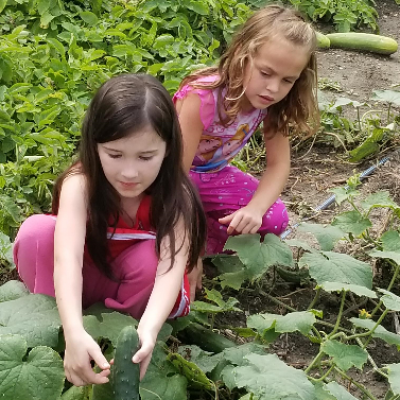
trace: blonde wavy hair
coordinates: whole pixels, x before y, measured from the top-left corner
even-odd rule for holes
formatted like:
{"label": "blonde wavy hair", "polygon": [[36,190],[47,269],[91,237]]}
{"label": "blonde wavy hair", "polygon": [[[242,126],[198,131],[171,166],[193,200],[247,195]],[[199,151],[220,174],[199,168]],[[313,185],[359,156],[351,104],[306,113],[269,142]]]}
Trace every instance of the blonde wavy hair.
{"label": "blonde wavy hair", "polygon": [[[227,90],[223,98],[221,89],[219,92],[218,111],[221,122],[224,126],[228,126],[233,122],[243,106],[245,89],[243,80],[246,63],[257,53],[258,49],[270,39],[276,37],[283,38],[296,45],[305,47],[309,49],[310,57],[308,63],[286,97],[278,103],[271,105],[268,109],[268,117],[264,122],[267,132],[271,132],[272,136],[279,132],[286,136],[293,134],[301,136],[308,136],[313,134],[318,126],[319,120],[317,97],[317,66],[315,53],[317,40],[315,32],[311,25],[296,11],[279,5],[269,5],[259,10],[252,15],[234,37],[228,49],[222,56],[218,66],[202,69],[190,75],[183,80],[180,87],[188,84],[197,88],[213,89],[225,86]],[[219,79],[213,83],[192,83],[198,79],[209,75],[218,75]]]}

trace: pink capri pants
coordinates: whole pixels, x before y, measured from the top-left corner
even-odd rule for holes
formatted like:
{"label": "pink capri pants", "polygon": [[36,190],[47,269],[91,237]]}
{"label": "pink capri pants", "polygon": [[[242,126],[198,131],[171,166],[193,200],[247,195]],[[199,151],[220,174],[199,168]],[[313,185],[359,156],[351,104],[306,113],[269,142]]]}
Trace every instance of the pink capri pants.
{"label": "pink capri pants", "polygon": [[[221,253],[228,237],[227,232],[227,226],[219,224],[218,219],[230,214],[247,205],[258,187],[259,181],[254,177],[247,173],[243,172],[234,166],[228,165],[220,171],[213,173],[198,173],[191,171],[190,176],[191,180],[197,187],[206,213],[207,221],[208,235],[206,249],[207,254],[216,254]],[[286,208],[282,201],[279,198],[269,209],[263,217],[262,224],[258,232],[263,236],[268,233],[273,233],[278,235],[284,231],[288,224],[288,216]]]}
{"label": "pink capri pants", "polygon": [[[113,271],[120,280],[120,282],[111,281],[90,262],[84,262],[83,269],[83,309],[97,302],[103,302],[106,307],[127,313],[138,319],[143,314],[154,285],[158,263],[158,259],[155,249],[155,240],[142,240],[132,245],[118,256],[112,264]],[[22,225],[15,240],[14,249],[14,260],[21,278],[31,292],[55,296],[53,279],[54,265],[54,232],[56,220],[56,216],[40,214],[29,217]]]}

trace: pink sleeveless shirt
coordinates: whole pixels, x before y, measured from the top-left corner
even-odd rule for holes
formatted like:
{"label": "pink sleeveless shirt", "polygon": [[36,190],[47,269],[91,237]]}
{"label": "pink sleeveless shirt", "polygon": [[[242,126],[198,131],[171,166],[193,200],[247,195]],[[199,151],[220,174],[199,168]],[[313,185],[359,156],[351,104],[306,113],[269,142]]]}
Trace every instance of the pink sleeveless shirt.
{"label": "pink sleeveless shirt", "polygon": [[[219,90],[225,90],[220,88],[212,89],[205,89],[193,88],[190,84],[184,86],[176,92],[173,98],[174,104],[179,99],[185,98],[191,92],[198,94],[201,102],[200,113],[200,117],[204,127],[202,135],[192,164],[191,171],[201,173],[221,171],[242,149],[263,120],[267,114],[267,110],[254,109],[247,112],[240,112],[234,122],[227,127],[222,126],[218,113],[218,96]],[[211,83],[217,80],[219,76],[215,75],[207,77],[201,78],[194,83]]]}

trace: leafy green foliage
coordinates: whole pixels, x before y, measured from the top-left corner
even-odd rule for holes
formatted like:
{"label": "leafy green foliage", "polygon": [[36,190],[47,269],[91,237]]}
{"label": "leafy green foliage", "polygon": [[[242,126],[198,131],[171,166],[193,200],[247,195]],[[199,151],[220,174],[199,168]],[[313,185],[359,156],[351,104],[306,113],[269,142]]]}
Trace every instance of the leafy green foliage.
{"label": "leafy green foliage", "polygon": [[375,3],[371,1],[367,1],[357,0],[353,1],[345,0],[333,0],[329,1],[313,0],[289,0],[291,4],[293,4],[306,14],[313,20],[333,21],[336,27],[339,32],[347,32],[362,25],[370,26],[374,30],[378,29],[376,19],[379,15],[373,6]]}
{"label": "leafy green foliage", "polygon": [[275,355],[264,355],[250,354],[244,357],[247,365],[234,368],[232,373],[235,384],[239,387],[244,387],[260,399],[276,400],[284,398],[307,400],[314,397],[314,390],[313,385],[308,381],[304,372],[288,366]]}
{"label": "leafy green foliage", "polygon": [[346,371],[354,366],[361,370],[363,366],[367,361],[368,355],[366,351],[358,346],[352,345],[348,345],[341,343],[337,341],[327,341],[322,344],[321,348],[323,352],[332,357],[333,361],[338,367],[344,371]]}
{"label": "leafy green foliage", "polygon": [[40,398],[44,400],[51,400],[60,395],[64,384],[64,378],[63,363],[61,358],[58,353],[48,347],[42,346],[35,347],[28,353],[28,344],[24,338],[17,334],[12,335],[1,335],[0,348],[0,396],[8,399],[23,400],[29,398]]}

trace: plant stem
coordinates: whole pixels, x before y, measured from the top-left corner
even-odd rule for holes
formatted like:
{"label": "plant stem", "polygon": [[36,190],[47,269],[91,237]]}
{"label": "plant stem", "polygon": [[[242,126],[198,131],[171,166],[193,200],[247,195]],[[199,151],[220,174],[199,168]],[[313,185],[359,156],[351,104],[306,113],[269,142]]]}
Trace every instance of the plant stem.
{"label": "plant stem", "polygon": [[361,212],[355,204],[353,200],[352,200],[350,196],[349,196],[347,200],[348,200],[348,201],[352,206],[355,210],[356,211],[361,215],[363,214]]}
{"label": "plant stem", "polygon": [[[395,262],[391,260],[387,260],[389,264],[390,264],[395,267],[395,271],[394,272],[391,280],[388,286],[387,291],[391,291],[392,288],[399,274],[400,270],[400,264],[396,264]],[[383,303],[381,299],[379,302],[371,313],[371,317],[375,315],[375,314],[380,308]]]}
{"label": "plant stem", "polygon": [[343,377],[348,380],[353,384],[361,391],[372,400],[377,400],[365,387],[357,382],[356,382],[344,372],[340,369],[336,367],[334,369]]}
{"label": "plant stem", "polygon": [[331,338],[337,331],[340,327],[340,324],[343,311],[345,302],[346,295],[346,291],[344,290],[342,290],[342,297],[338,315],[337,318],[336,323],[333,330],[329,335],[328,338]]}
{"label": "plant stem", "polygon": [[259,293],[265,297],[266,297],[276,304],[281,306],[292,312],[297,312],[297,310],[292,307],[289,306],[283,302],[277,299],[276,298],[260,289],[259,292]]}
{"label": "plant stem", "polygon": [[378,320],[375,325],[369,333],[371,334],[364,344],[363,349],[365,349],[369,343],[372,338],[372,335],[374,332],[378,327],[385,317],[389,311],[390,310],[386,309]]}
{"label": "plant stem", "polygon": [[333,368],[334,370],[334,365],[332,365],[325,374],[321,377],[317,379],[313,378],[311,379],[315,382],[320,382],[325,380],[329,375],[331,372]]}
{"label": "plant stem", "polygon": [[321,349],[317,355],[306,369],[304,372],[307,374],[312,370],[315,364],[319,363],[324,354],[322,350]]}
{"label": "plant stem", "polygon": [[317,302],[318,301],[321,290],[320,286],[316,291],[316,293],[313,299],[307,309],[308,310],[312,309],[315,305]]}
{"label": "plant stem", "polygon": [[[387,379],[388,379],[388,375],[381,371],[381,369],[379,368],[374,360],[371,355],[367,352],[368,356],[368,359],[372,366],[374,371],[376,372]],[[355,339],[360,347],[363,347],[363,344],[360,338],[357,338]]]}

